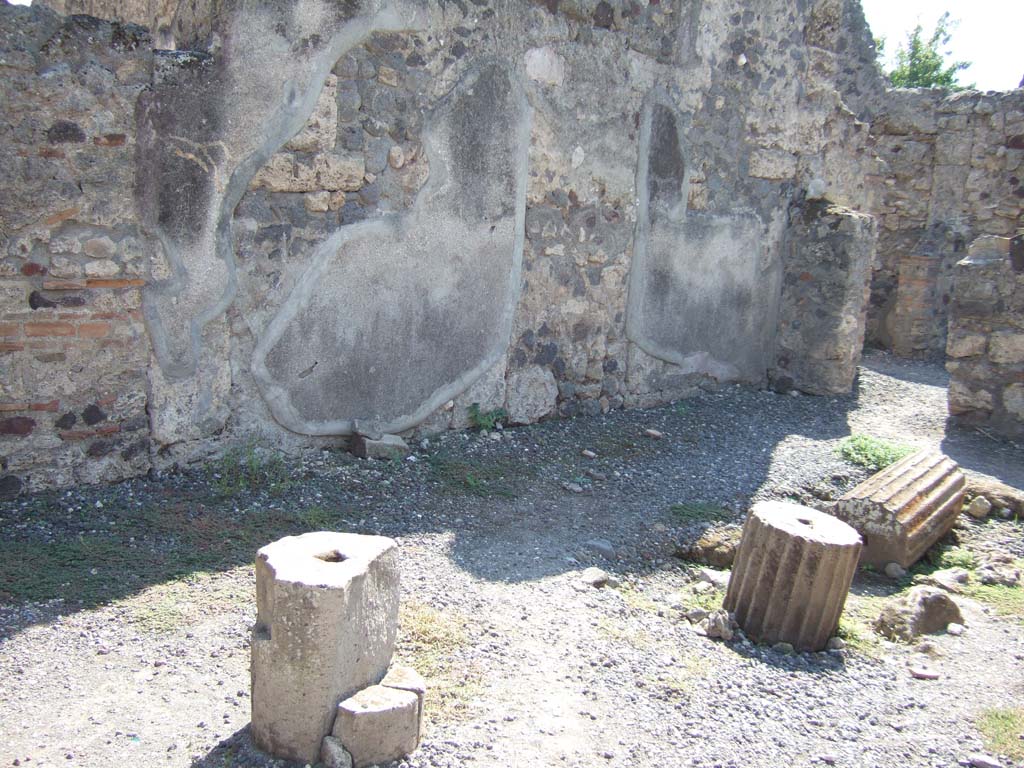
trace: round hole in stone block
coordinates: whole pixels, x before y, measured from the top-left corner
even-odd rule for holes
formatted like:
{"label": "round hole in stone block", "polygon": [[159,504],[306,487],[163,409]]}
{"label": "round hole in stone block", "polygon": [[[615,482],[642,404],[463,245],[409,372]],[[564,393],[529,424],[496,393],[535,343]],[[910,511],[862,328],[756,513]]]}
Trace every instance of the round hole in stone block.
{"label": "round hole in stone block", "polygon": [[314,556],[318,559],[330,563],[339,563],[343,562],[348,558],[337,550],[331,550]]}
{"label": "round hole in stone block", "polygon": [[801,524],[809,526],[813,526],[813,521],[809,519],[805,518],[797,518],[799,519],[797,521]]}

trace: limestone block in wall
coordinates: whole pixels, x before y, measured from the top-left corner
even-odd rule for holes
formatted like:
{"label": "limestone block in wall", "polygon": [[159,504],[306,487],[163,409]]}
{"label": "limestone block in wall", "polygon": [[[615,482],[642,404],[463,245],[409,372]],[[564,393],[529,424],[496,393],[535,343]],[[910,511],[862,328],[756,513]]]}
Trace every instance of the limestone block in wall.
{"label": "limestone block in wall", "polygon": [[1007,412],[1014,418],[1021,422],[1024,422],[1024,384],[1020,383],[1014,383],[1006,387],[1002,393],[1002,399],[1003,405]]}
{"label": "limestone block in wall", "polygon": [[955,332],[951,330],[947,338],[946,355],[951,358],[964,358],[985,354],[988,343],[987,334],[962,329]]}
{"label": "limestone block in wall", "polygon": [[962,381],[952,379],[949,385],[947,395],[949,411],[953,416],[975,412],[988,414],[993,410],[994,402],[992,393],[981,387],[973,387]]}
{"label": "limestone block in wall", "polygon": [[552,86],[561,86],[565,76],[565,60],[555,51],[549,47],[531,49],[525,54],[526,74],[531,79]]}
{"label": "limestone block in wall", "polygon": [[992,333],[988,340],[989,352],[989,357],[992,362],[998,364],[1013,365],[1024,364],[1024,331],[1003,330]]}
{"label": "limestone block in wall", "polygon": [[752,177],[773,180],[782,180],[795,178],[797,168],[797,157],[791,153],[779,150],[759,149],[751,153],[748,174]]}
{"label": "limestone block in wall", "polygon": [[[257,616],[252,638],[252,733],[257,746],[275,756],[314,764],[319,756],[322,738],[332,731],[338,703],[383,679],[392,656],[396,636],[399,593],[397,544],[389,538],[330,532],[317,532],[284,538],[259,550],[256,562]],[[406,692],[414,712],[417,706],[417,695]]]}
{"label": "limestone block in wall", "polygon": [[907,569],[952,528],[961,510],[966,480],[955,461],[933,450],[923,450],[904,458],[855,487],[838,501],[833,513],[859,531],[864,538],[863,562],[882,568],[892,561]]}
{"label": "limestone block in wall", "polygon": [[303,128],[285,144],[285,149],[300,152],[325,152],[333,149],[336,141],[338,128],[337,77],[333,74],[328,76],[312,113]]}
{"label": "limestone block in wall", "polygon": [[796,389],[815,394],[836,394],[851,391],[864,340],[868,285],[876,245],[876,228],[872,218],[822,201],[806,203],[791,223],[788,249],[784,257],[783,287],[779,314],[775,369],[772,376],[777,389]]}
{"label": "limestone block in wall", "polygon": [[549,368],[538,366],[532,366],[523,370],[513,372],[509,375],[506,399],[507,404],[506,409],[511,424],[527,424],[535,422],[555,411],[558,394],[558,386],[553,374]]}

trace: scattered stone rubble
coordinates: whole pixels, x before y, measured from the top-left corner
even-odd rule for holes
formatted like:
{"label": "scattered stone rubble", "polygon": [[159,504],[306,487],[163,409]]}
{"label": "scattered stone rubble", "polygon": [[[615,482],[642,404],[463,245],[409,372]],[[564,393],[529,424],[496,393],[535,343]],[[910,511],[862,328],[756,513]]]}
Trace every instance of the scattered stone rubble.
{"label": "scattered stone rubble", "polygon": [[874,629],[887,638],[909,642],[924,634],[931,634],[945,631],[950,623],[964,624],[959,607],[945,591],[934,587],[921,585],[913,587],[904,595],[888,602],[874,624]]}
{"label": "scattered stone rubble", "polygon": [[355,768],[399,758],[418,747],[421,729],[425,683],[411,668],[389,667],[395,644],[399,595],[398,551],[394,541],[384,537],[328,532],[316,532],[283,538],[260,549],[256,560],[257,618],[252,637],[252,734],[257,747],[275,756],[310,763],[322,758],[327,765],[345,765],[346,752]]}

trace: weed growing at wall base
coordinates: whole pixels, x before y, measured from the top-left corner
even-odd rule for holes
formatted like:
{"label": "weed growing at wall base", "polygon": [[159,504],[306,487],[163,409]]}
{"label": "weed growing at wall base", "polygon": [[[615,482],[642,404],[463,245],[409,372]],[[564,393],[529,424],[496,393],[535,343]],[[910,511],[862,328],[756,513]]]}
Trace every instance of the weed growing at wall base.
{"label": "weed growing at wall base", "polygon": [[223,496],[229,496],[244,492],[252,492],[264,490],[274,494],[282,493],[291,483],[286,466],[281,456],[276,453],[259,448],[253,442],[233,447],[226,451],[213,470],[216,490]]}
{"label": "weed growing at wall base", "polygon": [[481,411],[479,403],[474,402],[469,406],[468,413],[469,420],[472,427],[481,430],[493,430],[500,422],[502,425],[507,418],[507,412],[503,409],[495,409],[484,412]]}

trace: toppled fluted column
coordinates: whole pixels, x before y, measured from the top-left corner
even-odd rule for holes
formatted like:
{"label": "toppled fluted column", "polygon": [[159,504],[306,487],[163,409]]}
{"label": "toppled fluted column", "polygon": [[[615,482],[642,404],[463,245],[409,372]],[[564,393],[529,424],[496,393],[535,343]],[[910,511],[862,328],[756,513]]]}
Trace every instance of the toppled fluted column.
{"label": "toppled fluted column", "polygon": [[882,569],[892,561],[907,569],[922,556],[928,548],[952,528],[961,509],[966,481],[956,462],[936,451],[926,449],[908,456],[864,481],[839,499],[833,514],[856,529],[865,540],[861,561]]}
{"label": "toppled fluted column", "polygon": [[260,549],[256,560],[257,618],[252,637],[252,732],[257,747],[276,756],[311,764],[318,761],[322,740],[333,728],[338,703],[362,689],[380,682],[387,671],[395,645],[399,599],[399,575],[396,543],[389,538],[330,532],[318,532],[284,538]]}
{"label": "toppled fluted column", "polygon": [[789,642],[796,650],[822,650],[836,630],[858,561],[862,542],[856,531],[838,519],[809,508],[786,502],[760,502],[753,507],[747,518],[724,604],[747,635],[757,642],[770,643]]}

